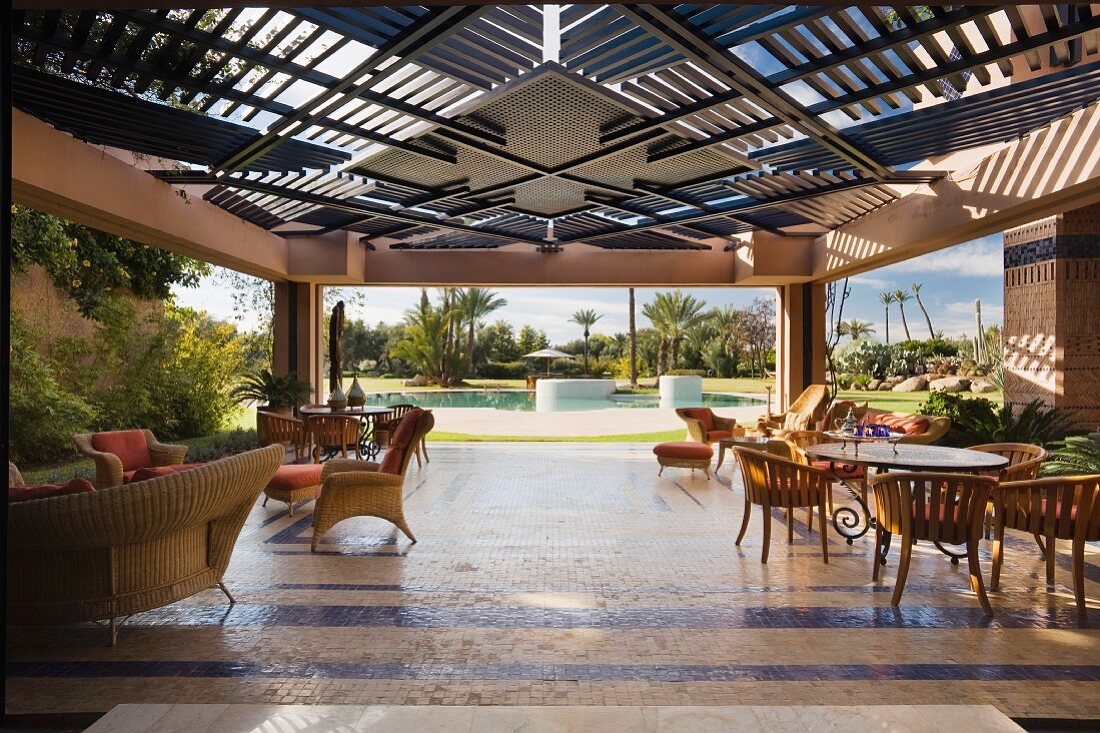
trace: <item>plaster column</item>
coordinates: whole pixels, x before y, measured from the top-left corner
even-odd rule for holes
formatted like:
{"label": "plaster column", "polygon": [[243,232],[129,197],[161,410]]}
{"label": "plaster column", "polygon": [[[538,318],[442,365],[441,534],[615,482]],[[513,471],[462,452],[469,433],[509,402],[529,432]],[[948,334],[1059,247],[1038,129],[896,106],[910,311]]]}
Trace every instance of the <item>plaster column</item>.
{"label": "plaster column", "polygon": [[824,384],[826,371],[825,354],[825,286],[821,284],[806,283],[781,286],[777,288],[776,339],[776,384],[773,412],[782,412],[811,384]]}
{"label": "plaster column", "polygon": [[1036,399],[1074,414],[1083,428],[1100,426],[1100,203],[1050,217],[1004,232],[1004,267],[1005,401],[1018,407]]}
{"label": "plaster column", "polygon": [[299,379],[310,382],[314,387],[311,402],[324,402],[325,393],[322,382],[321,329],[322,287],[311,283],[287,282],[275,282],[273,337],[273,372],[279,376],[294,371]]}

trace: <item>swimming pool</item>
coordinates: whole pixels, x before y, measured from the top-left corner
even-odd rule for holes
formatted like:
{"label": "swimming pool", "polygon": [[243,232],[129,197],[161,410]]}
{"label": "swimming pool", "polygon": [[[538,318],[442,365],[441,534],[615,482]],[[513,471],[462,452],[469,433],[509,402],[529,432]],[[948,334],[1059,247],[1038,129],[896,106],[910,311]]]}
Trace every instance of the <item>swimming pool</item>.
{"label": "swimming pool", "polygon": [[[427,408],[485,408],[514,411],[535,411],[535,392],[527,390],[434,390],[424,391],[378,393],[368,395],[366,404],[381,406],[405,403]],[[560,399],[555,402],[555,411],[577,411],[614,408],[659,408],[659,396],[655,394],[631,395],[612,395],[606,399]],[[674,405],[678,407],[696,407],[703,406],[715,408],[731,407],[762,406],[766,400],[718,393],[704,393],[701,399]]]}

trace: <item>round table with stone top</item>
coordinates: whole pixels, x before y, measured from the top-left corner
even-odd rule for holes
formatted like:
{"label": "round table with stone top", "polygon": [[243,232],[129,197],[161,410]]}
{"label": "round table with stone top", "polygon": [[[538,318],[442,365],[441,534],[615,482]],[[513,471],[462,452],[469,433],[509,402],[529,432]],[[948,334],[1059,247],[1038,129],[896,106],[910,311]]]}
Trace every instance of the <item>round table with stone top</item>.
{"label": "round table with stone top", "polygon": [[[844,467],[862,466],[883,471],[895,470],[921,472],[980,473],[998,471],[1008,465],[1008,459],[1000,455],[964,449],[911,444],[864,443],[857,448],[853,444],[826,443],[805,447],[805,453],[810,457]],[[834,511],[832,520],[835,529],[849,544],[869,531],[876,523],[859,491],[842,480],[844,486],[863,511],[863,516],[850,507],[842,506]],[[940,547],[944,552],[957,562],[957,555]]]}

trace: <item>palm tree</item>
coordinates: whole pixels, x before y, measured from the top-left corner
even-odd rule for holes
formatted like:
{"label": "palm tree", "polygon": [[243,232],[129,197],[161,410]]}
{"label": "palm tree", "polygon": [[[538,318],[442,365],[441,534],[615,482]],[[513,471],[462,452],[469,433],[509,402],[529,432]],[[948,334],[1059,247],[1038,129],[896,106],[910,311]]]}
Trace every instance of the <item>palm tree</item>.
{"label": "palm tree", "polygon": [[632,389],[636,389],[638,385],[637,360],[637,336],[635,320],[635,288],[629,288],[629,341],[630,345],[629,362],[630,385]]}
{"label": "palm tree", "polygon": [[573,314],[570,321],[582,326],[584,330],[583,334],[584,338],[584,373],[588,375],[588,362],[589,346],[590,328],[603,316],[596,314],[595,310],[587,309],[582,309]]}
{"label": "palm tree", "polygon": [[906,336],[906,341],[911,340],[911,337],[904,311],[904,303],[909,301],[911,298],[909,292],[903,289],[898,289],[893,292],[894,300],[899,306],[903,326]]}
{"label": "palm tree", "polygon": [[872,323],[855,318],[839,323],[838,330],[840,334],[850,336],[853,341],[869,336],[875,332]]}
{"label": "palm tree", "polygon": [[885,336],[886,344],[890,344],[889,319],[890,306],[894,301],[894,293],[891,291],[882,291],[879,296],[880,303],[884,304],[885,310]]}
{"label": "palm tree", "polygon": [[670,368],[675,368],[678,361],[680,344],[686,332],[710,316],[705,310],[706,303],[690,295],[686,296],[678,289],[672,293],[657,293],[654,302],[643,307],[643,312],[652,321],[654,326],[663,337],[663,342],[667,344],[667,351]]}
{"label": "palm tree", "polygon": [[935,338],[934,333],[929,315],[920,297],[920,291],[922,287],[922,284],[918,283],[911,284],[911,289],[922,312],[926,321],[930,336],[930,338]]}
{"label": "palm tree", "polygon": [[491,290],[485,288],[471,287],[460,294],[459,306],[462,316],[468,328],[466,349],[467,353],[467,358],[472,369],[474,354],[477,323],[503,306],[507,305],[507,301]]}

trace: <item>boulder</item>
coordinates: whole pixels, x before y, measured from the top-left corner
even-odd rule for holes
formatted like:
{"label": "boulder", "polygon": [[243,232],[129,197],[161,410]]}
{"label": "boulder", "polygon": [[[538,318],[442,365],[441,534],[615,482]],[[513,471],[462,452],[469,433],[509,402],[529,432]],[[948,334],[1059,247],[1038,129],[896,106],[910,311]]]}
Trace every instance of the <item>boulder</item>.
{"label": "boulder", "polygon": [[918,375],[904,380],[893,387],[892,390],[899,392],[913,392],[927,390],[929,384],[928,379],[922,375]]}
{"label": "boulder", "polygon": [[940,379],[933,380],[929,383],[928,387],[930,391],[935,392],[958,393],[969,389],[972,381],[968,378],[955,376],[956,377],[947,377]]}
{"label": "boulder", "polygon": [[901,376],[891,376],[884,380],[884,384],[886,384],[891,389],[905,380],[905,377]]}
{"label": "boulder", "polygon": [[872,379],[867,386],[867,391],[875,391],[879,390],[884,381],[877,379]]}
{"label": "boulder", "polygon": [[424,387],[428,385],[428,379],[423,375],[417,375],[410,379],[404,382],[404,386],[409,387]]}
{"label": "boulder", "polygon": [[976,393],[984,393],[995,392],[997,388],[987,380],[977,379],[972,381],[970,387],[970,391]]}
{"label": "boulder", "polygon": [[878,391],[891,391],[894,387],[888,381],[884,381],[883,383],[878,386]]}

